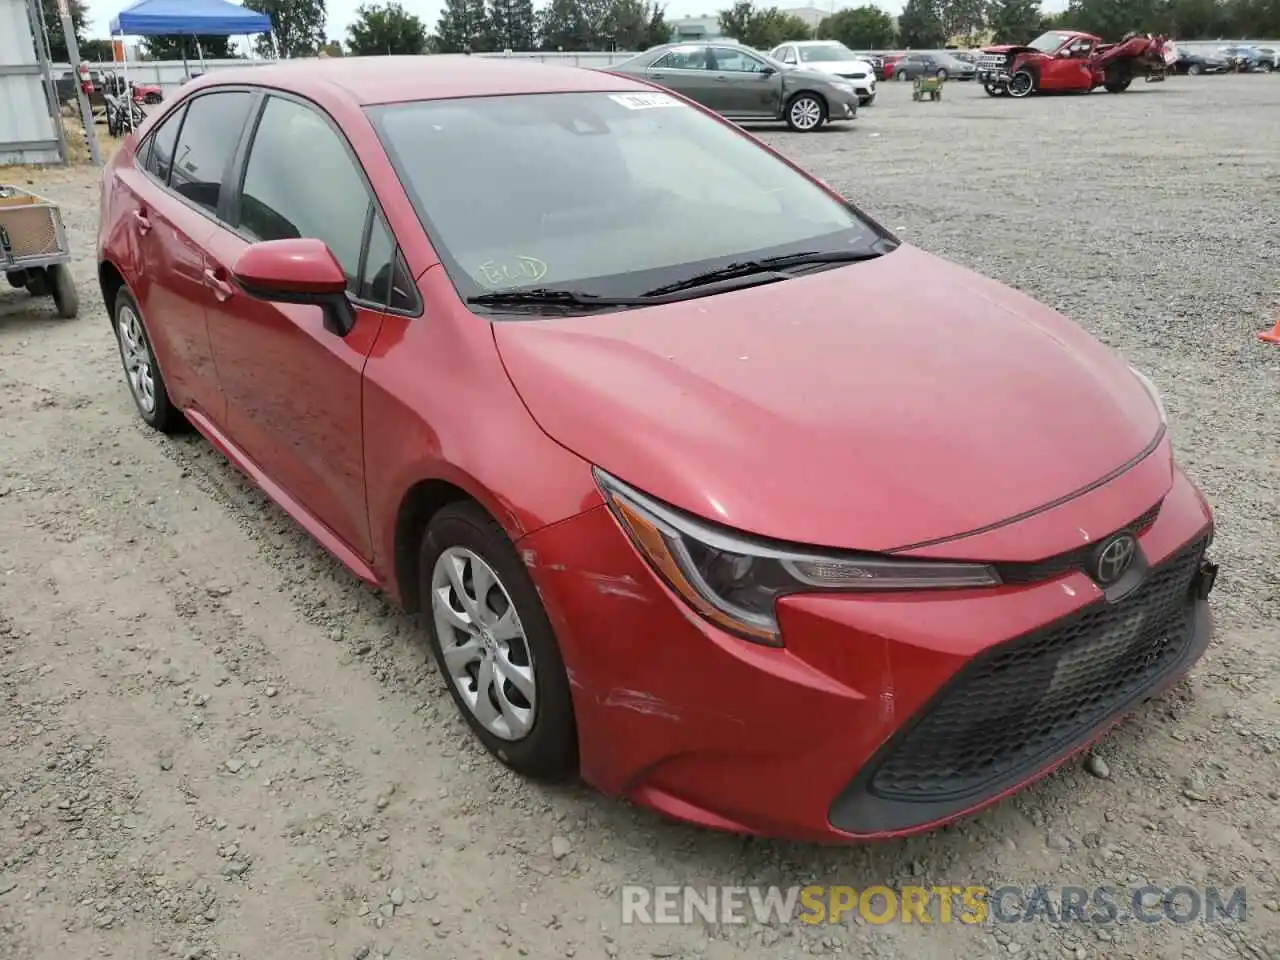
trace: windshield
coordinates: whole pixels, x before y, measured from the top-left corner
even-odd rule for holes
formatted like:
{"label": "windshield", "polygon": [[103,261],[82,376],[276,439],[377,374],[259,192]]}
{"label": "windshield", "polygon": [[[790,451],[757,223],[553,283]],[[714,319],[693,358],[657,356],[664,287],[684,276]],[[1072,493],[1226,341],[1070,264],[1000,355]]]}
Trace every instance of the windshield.
{"label": "windshield", "polygon": [[799,54],[802,62],[830,62],[849,61],[858,59],[857,55],[850,49],[839,43],[825,44],[799,47]]}
{"label": "windshield", "polygon": [[848,206],[731,127],[666,94],[589,92],[480,97],[405,103],[372,107],[368,113],[461,297],[527,287],[570,289],[606,296],[630,296],[735,261],[802,251],[863,251],[885,236]]}
{"label": "windshield", "polygon": [[1069,39],[1068,35],[1056,32],[1046,32],[1027,45],[1041,52],[1051,52],[1056,50],[1061,46]]}

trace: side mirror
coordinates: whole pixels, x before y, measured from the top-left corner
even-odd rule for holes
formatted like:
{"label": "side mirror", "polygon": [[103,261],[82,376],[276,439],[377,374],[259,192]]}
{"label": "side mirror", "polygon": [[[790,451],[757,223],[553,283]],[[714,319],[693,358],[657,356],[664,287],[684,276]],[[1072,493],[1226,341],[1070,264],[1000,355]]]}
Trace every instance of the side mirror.
{"label": "side mirror", "polygon": [[769,65],[763,65],[759,72],[763,76],[768,76],[772,75],[776,72],[775,68]]}
{"label": "side mirror", "polygon": [[236,261],[231,272],[238,285],[251,297],[267,301],[320,306],[324,313],[324,328],[343,338],[354,328],[356,316],[346,292],[347,279],[339,262],[324,242],[312,237],[266,241],[251,245]]}

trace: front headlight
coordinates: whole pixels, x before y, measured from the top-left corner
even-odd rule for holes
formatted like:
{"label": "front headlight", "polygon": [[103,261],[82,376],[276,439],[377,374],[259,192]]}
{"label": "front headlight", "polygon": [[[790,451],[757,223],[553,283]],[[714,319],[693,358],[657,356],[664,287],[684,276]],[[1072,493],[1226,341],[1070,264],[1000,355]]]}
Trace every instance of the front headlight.
{"label": "front headlight", "polygon": [[847,94],[855,92],[853,84],[847,81],[840,80],[838,81],[831,81],[831,85],[837,89]]}
{"label": "front headlight", "polygon": [[1162,424],[1167,427],[1168,423],[1167,416],[1159,391],[1151,380],[1139,370],[1131,365],[1128,367],[1146,390],[1156,407]]}
{"label": "front headlight", "polygon": [[995,570],[986,565],[868,555],[825,553],[770,542],[719,527],[662,504],[595,467],[595,477],[611,509],[632,542],[658,574],[701,616],[727,631],[754,642],[782,646],[774,605],[778,598],[792,593],[908,590],[985,587],[1001,583]]}

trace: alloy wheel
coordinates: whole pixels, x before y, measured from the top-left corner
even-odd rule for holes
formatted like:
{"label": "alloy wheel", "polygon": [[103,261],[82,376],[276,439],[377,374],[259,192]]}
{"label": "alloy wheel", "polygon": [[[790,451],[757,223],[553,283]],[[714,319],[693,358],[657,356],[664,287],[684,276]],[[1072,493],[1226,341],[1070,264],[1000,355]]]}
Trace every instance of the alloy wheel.
{"label": "alloy wheel", "polygon": [[434,624],[449,679],[470,711],[486,731],[503,740],[516,741],[526,737],[533,727],[537,705],[534,662],[521,620],[508,592],[493,567],[472,550],[457,546],[444,549],[434,565],[431,584],[431,599]]}
{"label": "alloy wheel", "polygon": [[156,394],[153,357],[140,318],[131,305],[125,305],[120,309],[117,321],[117,333],[129,385],[136,402],[145,415],[149,416],[156,411]]}
{"label": "alloy wheel", "polygon": [[822,115],[822,107],[813,97],[800,97],[792,105],[790,109],[790,117],[792,125],[798,130],[807,131],[814,129],[821,123]]}

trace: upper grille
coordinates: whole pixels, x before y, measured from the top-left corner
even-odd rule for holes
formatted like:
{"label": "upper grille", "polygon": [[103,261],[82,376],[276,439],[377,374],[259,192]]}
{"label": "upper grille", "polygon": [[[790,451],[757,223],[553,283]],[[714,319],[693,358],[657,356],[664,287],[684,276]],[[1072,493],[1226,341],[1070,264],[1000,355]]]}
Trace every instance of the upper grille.
{"label": "upper grille", "polygon": [[837,74],[842,78],[854,80],[863,80],[867,78],[867,73],[860,71],[856,72]]}
{"label": "upper grille", "polygon": [[961,670],[877,764],[866,789],[884,799],[917,802],[946,802],[986,795],[1020,773],[1030,773],[1056,754],[1083,740],[1098,724],[1152,687],[1184,656],[1193,634],[1189,593],[1208,541],[1207,536],[1192,543],[1149,573],[1146,582],[1118,603],[1099,601],[1072,617],[996,647]]}
{"label": "upper grille", "polygon": [[[1095,540],[1076,549],[1041,560],[1029,562],[1009,562],[993,564],[1004,583],[1031,583],[1055,578],[1070,573],[1085,570],[1088,558],[1099,541]],[[1162,501],[1155,505],[1123,528],[1137,536],[1146,532],[1154,523],[1159,513]],[[1109,536],[1121,530],[1110,531]]]}
{"label": "upper grille", "polygon": [[1006,55],[1002,54],[990,54],[984,53],[977,58],[977,68],[980,70],[998,71],[1004,68],[1006,61]]}

